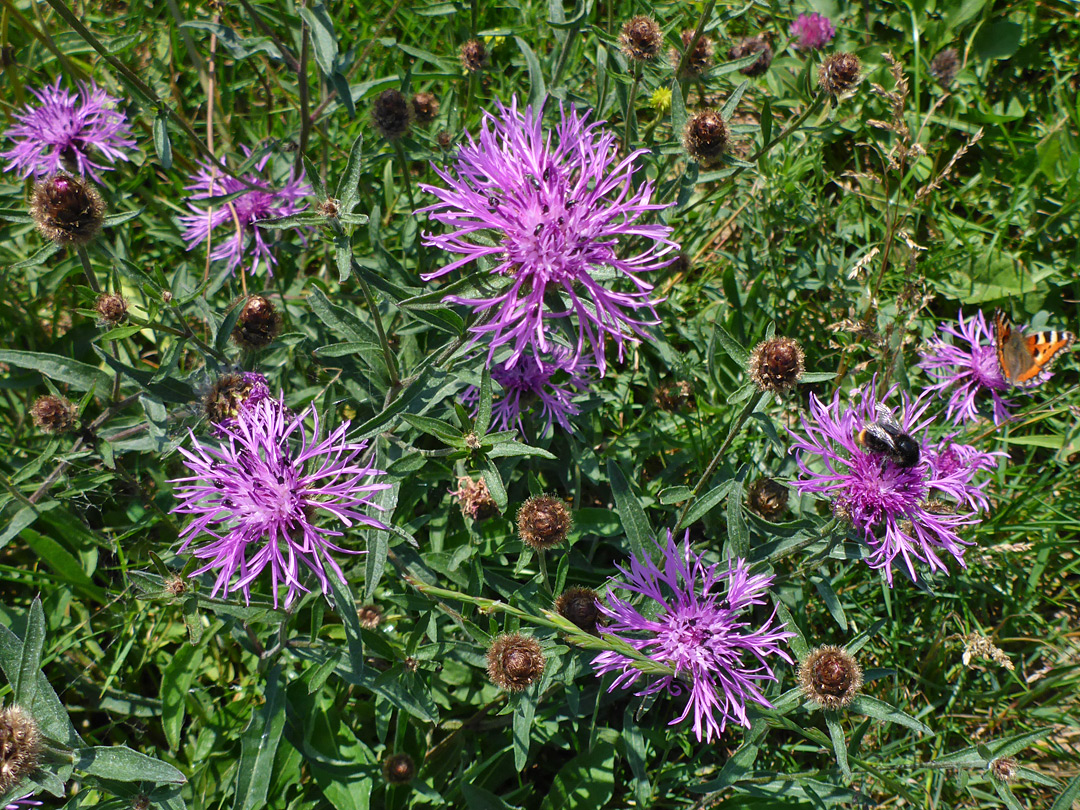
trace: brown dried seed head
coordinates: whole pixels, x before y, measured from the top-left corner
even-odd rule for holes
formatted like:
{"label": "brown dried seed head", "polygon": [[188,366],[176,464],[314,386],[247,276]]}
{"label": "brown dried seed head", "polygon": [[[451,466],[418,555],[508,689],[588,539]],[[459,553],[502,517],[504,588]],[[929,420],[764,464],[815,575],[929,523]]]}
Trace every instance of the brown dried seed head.
{"label": "brown dried seed head", "polygon": [[476,39],[471,39],[464,43],[461,47],[459,55],[461,63],[465,70],[469,72],[477,72],[487,67],[489,63],[489,57],[487,49],[483,41]]}
{"label": "brown dried seed head", "polygon": [[946,88],[950,87],[960,69],[960,61],[958,51],[954,48],[946,48],[938,53],[931,62],[930,73],[942,87]]}
{"label": "brown dried seed head", "polygon": [[565,502],[557,498],[545,495],[528,498],[519,509],[517,515],[518,530],[523,542],[537,550],[549,549],[564,542],[572,526],[572,516]]}
{"label": "brown dried seed head", "polygon": [[1009,782],[1014,779],[1018,771],[1018,763],[1016,759],[1012,757],[1000,757],[989,762],[989,769],[991,774],[994,779],[1000,782]]}
{"label": "brown dried seed head", "polygon": [[599,596],[594,590],[582,587],[574,586],[565,590],[555,601],[554,605],[557,613],[584,631],[595,634],[600,614],[597,602]]}
{"label": "brown dried seed head", "polygon": [[0,710],[0,793],[6,792],[18,782],[37,768],[42,745],[42,738],[38,725],[29,712],[16,705],[11,705]]}
{"label": "brown dried seed head", "polygon": [[740,73],[749,77],[758,77],[767,72],[773,59],[773,51],[768,41],[765,37],[759,35],[742,39],[728,51],[728,59],[734,60],[749,56],[755,53],[759,54],[758,58],[749,65],[739,70]]}
{"label": "brown dried seed head", "polygon": [[233,341],[242,348],[251,351],[262,349],[271,344],[280,332],[282,320],[271,301],[260,295],[251,295],[244,304],[232,335]]}
{"label": "brown dried seed head", "polygon": [[859,81],[861,69],[860,61],[854,54],[841,52],[830,55],[819,68],[818,81],[821,89],[833,96],[842,95],[854,87]]}
{"label": "brown dried seed head", "polygon": [[640,15],[632,18],[623,25],[618,38],[620,43],[622,52],[630,59],[638,61],[647,61],[653,59],[660,51],[663,39],[662,32],[658,24],[651,17]]}
{"label": "brown dried seed head", "polygon": [[72,431],[77,423],[77,410],[71,402],[64,398],[51,395],[46,395],[38,398],[30,408],[30,414],[33,422],[38,429],[45,433],[56,434]]}
{"label": "brown dried seed head", "polygon": [[805,373],[805,354],[800,344],[795,340],[785,337],[774,337],[758,344],[751,352],[748,373],[761,391],[784,392],[792,388]]}
{"label": "brown dried seed head", "polygon": [[763,477],[754,481],[748,492],[748,500],[750,508],[756,513],[769,521],[774,522],[783,515],[787,507],[789,494],[788,489],[771,478]]}
{"label": "brown dried seed head", "polygon": [[504,634],[497,637],[492,643],[487,653],[487,668],[490,680],[500,688],[512,692],[521,691],[539,678],[543,672],[545,661],[540,645],[534,638],[517,634]]}
{"label": "brown dried seed head", "polygon": [[105,204],[99,193],[93,187],[67,175],[54,175],[36,183],[31,196],[30,213],[39,231],[45,238],[62,245],[80,247],[89,243],[100,231],[104,218]]}
{"label": "brown dried seed head", "polygon": [[805,697],[812,702],[828,710],[836,710],[848,705],[860,691],[862,684],[862,671],[856,660],[844,649],[834,646],[824,646],[813,649],[799,665],[797,679]]}
{"label": "brown dried seed head", "polygon": [[380,607],[374,604],[367,604],[358,608],[358,616],[361,626],[366,629],[373,630],[377,628],[381,623],[383,619],[383,613]]}
{"label": "brown dried seed head", "polygon": [[126,317],[128,309],[127,303],[123,296],[112,293],[103,293],[96,299],[95,308],[103,324],[114,325],[119,324]]}
{"label": "brown dried seed head", "polygon": [[478,522],[499,513],[498,507],[486,484],[484,477],[480,476],[475,480],[463,475],[458,480],[458,489],[450,493],[458,498],[462,514]]}
{"label": "brown dried seed head", "polygon": [[413,112],[412,107],[406,98],[398,89],[388,89],[379,94],[372,105],[371,116],[372,123],[376,130],[386,139],[392,141],[400,138],[407,133],[412,121]]}
{"label": "brown dried seed head", "polygon": [[425,125],[431,122],[437,117],[440,106],[438,101],[435,95],[429,92],[421,92],[414,95],[411,102],[414,116],[417,123]]}
{"label": "brown dried seed head", "polygon": [[683,145],[689,157],[703,164],[709,164],[717,160],[726,150],[728,143],[728,132],[726,124],[718,111],[712,110],[704,110],[694,115],[687,121],[683,135]]}
{"label": "brown dried seed head", "polygon": [[397,753],[386,758],[383,763],[383,772],[385,780],[392,784],[404,784],[410,782],[415,774],[415,765],[413,759],[406,753]]}
{"label": "brown dried seed head", "polygon": [[[681,77],[697,76],[705,71],[711,63],[714,50],[713,42],[709,37],[703,34],[698,40],[688,58]],[[688,48],[693,37],[694,29],[685,29],[680,35],[682,46],[684,51]],[[672,50],[670,57],[673,66],[677,67],[680,62],[682,55],[676,51]]]}

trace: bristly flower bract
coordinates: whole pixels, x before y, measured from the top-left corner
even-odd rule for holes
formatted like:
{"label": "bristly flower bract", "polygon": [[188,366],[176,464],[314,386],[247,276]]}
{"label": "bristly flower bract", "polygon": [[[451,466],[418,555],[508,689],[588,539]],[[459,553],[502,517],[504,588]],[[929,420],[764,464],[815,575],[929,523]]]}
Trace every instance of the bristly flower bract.
{"label": "bristly flower bract", "polygon": [[[940,461],[941,450],[927,441],[926,433],[934,419],[925,415],[935,397],[926,391],[914,402],[905,393],[901,398],[901,413],[893,414],[900,429],[920,446],[919,462],[903,467],[894,460],[871,451],[857,441],[858,433],[877,419],[877,406],[896,392],[894,387],[880,397],[872,385],[861,392],[855,404],[845,404],[838,391],[828,404],[811,395],[808,415],[801,416],[801,432],[792,432],[801,477],[790,483],[797,491],[831,497],[834,513],[848,520],[865,542],[868,552],[866,561],[873,569],[881,569],[891,587],[897,557],[912,581],[918,580],[917,564],[928,566],[931,571],[948,572],[938,553],[945,551],[964,567],[964,545],[972,545],[958,536],[959,529],[980,522],[975,508],[984,500],[980,484],[973,483],[974,475],[985,466],[971,461],[956,463]],[[949,508],[930,508],[941,499]]]}
{"label": "bristly flower bract", "polygon": [[[270,157],[269,152],[255,163],[254,170],[239,179],[227,173],[222,167],[203,161],[185,188],[191,192],[190,199],[195,200],[239,194],[227,202],[209,207],[187,203],[193,214],[178,217],[184,229],[183,237],[189,251],[209,239],[211,232],[220,227],[223,231],[213,238],[210,260],[225,260],[233,272],[243,264],[246,273],[255,274],[261,263],[265,263],[268,274],[273,275],[272,266],[277,263],[270,246],[257,224],[259,220],[288,216],[306,208],[300,201],[314,192],[306,181],[303,170],[295,174],[279,189],[275,189],[261,175]],[[241,147],[246,157],[252,153],[247,147]]]}
{"label": "bristly flower bract", "polygon": [[938,326],[942,337],[932,337],[921,351],[922,359],[919,364],[935,381],[926,390],[949,396],[946,405],[946,416],[956,424],[977,420],[979,416],[977,403],[985,394],[990,396],[994,424],[1000,424],[1012,418],[1009,409],[1013,404],[1001,395],[1009,386],[1002,373],[995,346],[992,330],[981,310],[966,320],[961,310],[956,324],[943,323]]}
{"label": "bristly flower bract", "polygon": [[[771,706],[759,687],[762,682],[777,680],[767,659],[772,655],[792,664],[792,660],[779,644],[794,635],[776,622],[775,611],[762,625],[755,627],[748,609],[765,603],[765,595],[773,579],[771,575],[750,575],[746,561],[737,558],[725,565],[707,563],[690,549],[689,532],[680,548],[668,530],[666,545],[657,544],[662,566],[649,557],[631,557],[629,570],[619,567],[625,582],[612,582],[614,588],[644,597],[645,604],[629,602],[612,592],[598,605],[602,614],[613,620],[604,630],[659,663],[673,667],[675,674],[659,678],[637,694],[646,695],[665,690],[676,696],[689,689],[688,704],[672,725],[693,714],[693,728],[698,740],[708,742],[722,733],[729,721],[749,728],[747,703]],[[630,687],[643,675],[630,657],[607,650],[593,659],[596,674],[619,673],[608,690]]]}
{"label": "bristly flower bract", "polygon": [[20,177],[50,175],[65,171],[89,176],[98,182],[102,181],[97,171],[113,170],[113,162],[130,160],[128,153],[136,147],[126,115],[116,108],[117,101],[94,83],[80,83],[76,94],[60,89],[61,77],[53,85],[31,91],[40,103],[15,114],[16,124],[7,130],[6,136],[15,142],[14,147],[0,155],[9,160],[4,169],[17,171]]}
{"label": "bristly flower bract", "polygon": [[301,566],[312,571],[324,594],[330,591],[327,568],[344,583],[344,574],[329,552],[358,553],[335,545],[344,532],[316,524],[320,512],[349,527],[362,526],[386,529],[386,525],[359,510],[374,506],[369,496],[390,485],[372,482],[371,478],[384,474],[361,460],[366,443],[352,443],[346,438],[347,420],[320,439],[320,418],[313,406],[295,416],[286,408],[282,398],[267,397],[240,411],[234,423],[218,426],[219,444],[206,443],[191,434],[192,449],[179,448],[190,474],[175,480],[179,504],[171,511],[194,516],[180,534],[183,552],[205,534],[211,539],[191,552],[206,563],[191,575],[217,570],[212,595],[241,591],[249,601],[251,584],[269,565],[275,606],[279,583],[287,585],[286,609],[307,586],[301,579]]}
{"label": "bristly flower bract", "polygon": [[[563,107],[553,131],[544,127],[541,110],[519,110],[515,97],[508,107],[499,103],[497,114],[486,113],[479,137],[461,146],[452,169],[433,168],[446,186],[420,185],[440,201],[419,211],[448,227],[444,234],[425,234],[423,243],[460,256],[424,279],[439,278],[475,262],[491,261],[490,275],[505,279],[502,288],[485,297],[447,296],[446,300],[476,308],[481,321],[472,328],[476,340],[489,334],[489,364],[501,345],[512,347],[505,367],[514,368],[528,352],[544,356],[557,345],[548,330],[558,322],[575,316],[577,336],[571,355],[574,366],[589,351],[602,375],[606,369],[604,337],[612,339],[621,359],[626,344],[645,335],[645,327],[659,322],[650,296],[653,287],[639,275],[665,266],[673,260],[663,258],[680,247],[669,238],[672,227],[638,222],[646,215],[669,205],[653,202],[653,181],[636,182],[637,161],[647,150],[636,150],[619,161],[616,137],[599,122],[589,122],[589,113]],[[646,245],[640,254],[620,257],[618,249],[631,241]]]}

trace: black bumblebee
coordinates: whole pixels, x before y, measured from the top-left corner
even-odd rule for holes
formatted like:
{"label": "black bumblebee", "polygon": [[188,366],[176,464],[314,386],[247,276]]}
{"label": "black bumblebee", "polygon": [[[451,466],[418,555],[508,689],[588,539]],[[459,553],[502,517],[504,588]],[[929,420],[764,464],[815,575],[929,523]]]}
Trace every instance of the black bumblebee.
{"label": "black bumblebee", "polygon": [[902,429],[900,425],[885,406],[878,404],[876,410],[878,420],[865,426],[858,434],[857,439],[869,452],[891,459],[898,467],[909,468],[919,463],[921,456],[919,443]]}

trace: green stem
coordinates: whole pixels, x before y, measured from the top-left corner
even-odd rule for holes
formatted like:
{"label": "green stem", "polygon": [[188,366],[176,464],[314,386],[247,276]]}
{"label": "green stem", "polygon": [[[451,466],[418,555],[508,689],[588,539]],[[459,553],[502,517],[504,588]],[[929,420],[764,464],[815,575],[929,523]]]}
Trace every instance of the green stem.
{"label": "green stem", "polygon": [[99,285],[92,267],[87,253],[85,247],[79,246],[77,249],[77,253],[81,262],[87,282],[91,289],[96,293],[100,293],[101,289]]}
{"label": "green stem", "polygon": [[181,330],[161,323],[156,323],[133,317],[129,315],[129,321],[144,328],[167,333],[185,339],[190,340],[204,352],[211,355],[220,362],[228,364],[228,357],[223,353],[205,343],[184,323],[185,329]]}
{"label": "green stem", "polygon": [[624,149],[630,151],[631,136],[635,119],[634,106],[641,75],[641,65],[636,61],[634,63],[634,75],[632,84],[628,98],[624,137]]}
{"label": "green stem", "polygon": [[295,173],[299,174],[303,164],[303,156],[306,155],[311,126],[311,121],[309,111],[309,91],[307,75],[307,69],[310,47],[310,34],[308,26],[305,21],[302,25],[302,38],[300,56],[297,72],[298,92],[301,110],[301,129],[299,137],[299,147],[295,161]]}
{"label": "green stem", "polygon": [[391,381],[391,390],[402,387],[394,356],[389,345],[377,304],[369,286],[362,276],[354,275],[360,286],[372,315]]}
{"label": "green stem", "polygon": [[682,54],[675,72],[675,77],[680,83],[685,99],[686,80],[683,76],[692,53],[702,34],[715,6],[715,0],[708,0],[703,8],[696,27],[690,41]]}

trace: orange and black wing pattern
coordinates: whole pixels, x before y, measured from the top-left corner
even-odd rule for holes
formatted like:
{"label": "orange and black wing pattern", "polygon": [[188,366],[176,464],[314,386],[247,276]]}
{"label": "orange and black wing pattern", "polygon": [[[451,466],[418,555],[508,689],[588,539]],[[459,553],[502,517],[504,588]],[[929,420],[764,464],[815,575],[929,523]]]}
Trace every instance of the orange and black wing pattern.
{"label": "orange and black wing pattern", "polygon": [[1017,387],[1030,387],[1044,382],[1045,374],[1059,357],[1075,343],[1075,335],[1067,331],[1048,330],[1025,335],[1017,331],[1004,313],[999,310],[994,314],[994,333],[998,360],[1003,375],[1007,382]]}

